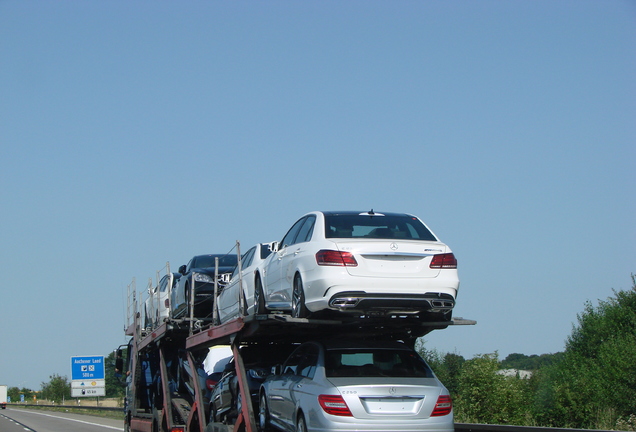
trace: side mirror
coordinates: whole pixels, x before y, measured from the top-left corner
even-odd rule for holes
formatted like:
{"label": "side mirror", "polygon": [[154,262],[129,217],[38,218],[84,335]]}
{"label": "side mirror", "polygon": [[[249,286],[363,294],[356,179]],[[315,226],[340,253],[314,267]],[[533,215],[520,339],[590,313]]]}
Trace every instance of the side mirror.
{"label": "side mirror", "polygon": [[272,252],[276,252],[279,250],[280,244],[278,241],[276,241],[269,244],[269,250]]}
{"label": "side mirror", "polygon": [[186,265],[181,265],[178,270],[180,274],[181,273],[183,276],[186,272]]}
{"label": "side mirror", "polygon": [[220,274],[219,281],[224,284],[225,284],[229,283],[231,276],[231,274],[229,273],[225,273],[221,275]]}
{"label": "side mirror", "polygon": [[274,375],[282,375],[282,365],[278,364],[273,367],[272,368],[271,373]]}

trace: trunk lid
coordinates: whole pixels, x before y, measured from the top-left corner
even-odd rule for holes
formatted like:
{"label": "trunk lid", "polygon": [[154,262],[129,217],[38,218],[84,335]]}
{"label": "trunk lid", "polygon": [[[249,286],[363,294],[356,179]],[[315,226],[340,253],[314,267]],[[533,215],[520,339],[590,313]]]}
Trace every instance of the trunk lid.
{"label": "trunk lid", "polygon": [[400,418],[422,419],[429,418],[441,393],[441,387],[435,378],[378,378],[371,380],[367,378],[330,378],[329,380],[337,387],[348,406],[353,416],[360,419],[383,418],[381,419]]}
{"label": "trunk lid", "polygon": [[339,250],[349,252],[353,254],[358,264],[357,266],[347,266],[346,269],[351,276],[391,278],[435,278],[439,273],[441,269],[431,269],[429,266],[433,255],[449,252],[448,246],[440,242],[399,240],[379,240],[375,239],[363,240],[347,240],[339,241],[334,239],[334,242]]}

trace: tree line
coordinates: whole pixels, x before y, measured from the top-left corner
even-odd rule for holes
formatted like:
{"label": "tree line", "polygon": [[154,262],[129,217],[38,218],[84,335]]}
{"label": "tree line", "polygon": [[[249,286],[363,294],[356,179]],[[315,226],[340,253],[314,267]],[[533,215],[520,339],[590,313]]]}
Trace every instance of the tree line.
{"label": "tree line", "polygon": [[[49,377],[49,382],[42,382],[40,390],[36,391],[27,388],[9,387],[7,393],[12,402],[19,402],[23,399],[25,403],[31,403],[41,399],[56,404],[60,404],[73,399],[79,399],[71,397],[71,383],[67,376],[63,376],[54,374]],[[106,398],[123,398],[125,395],[125,378],[115,370],[115,352],[112,352],[104,358],[106,389],[105,387]]]}
{"label": "tree line", "polygon": [[[587,301],[570,336],[566,340],[564,352],[531,356],[512,354],[500,361],[497,353],[480,355],[468,360],[459,355],[450,353],[443,354],[425,349],[425,344],[419,346],[419,350],[449,390],[454,400],[455,421],[462,423],[506,424],[510,425],[636,431],[636,277],[632,274],[632,289],[624,291],[613,291],[614,295],[594,305]],[[520,375],[507,376],[501,373],[502,369],[528,370],[533,372],[528,379]]]}

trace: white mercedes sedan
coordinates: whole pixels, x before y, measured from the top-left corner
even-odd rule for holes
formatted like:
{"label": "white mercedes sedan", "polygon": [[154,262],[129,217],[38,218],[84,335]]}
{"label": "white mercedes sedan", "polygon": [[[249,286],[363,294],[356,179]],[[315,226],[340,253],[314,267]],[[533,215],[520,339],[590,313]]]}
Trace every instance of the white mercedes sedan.
{"label": "white mercedes sedan", "polygon": [[272,311],[289,311],[293,317],[300,318],[331,312],[353,314],[360,316],[415,316],[425,321],[451,321],[459,284],[456,259],[450,248],[439,240],[431,230],[417,217],[409,214],[370,212],[311,212],[300,218],[289,230],[281,241],[272,243],[272,253],[263,263],[255,275],[256,301],[262,302],[262,309]]}
{"label": "white mercedes sedan", "polygon": [[[234,270],[227,285],[223,287],[217,298],[215,305],[217,309],[218,322],[222,324],[227,322],[240,316],[247,316],[264,313],[265,311],[259,298],[255,296],[255,284],[260,282],[259,271],[264,261],[271,253],[271,243],[259,243],[252,247],[241,256],[241,270],[240,274],[238,264]],[[242,285],[243,289],[242,292],[238,287]]]}

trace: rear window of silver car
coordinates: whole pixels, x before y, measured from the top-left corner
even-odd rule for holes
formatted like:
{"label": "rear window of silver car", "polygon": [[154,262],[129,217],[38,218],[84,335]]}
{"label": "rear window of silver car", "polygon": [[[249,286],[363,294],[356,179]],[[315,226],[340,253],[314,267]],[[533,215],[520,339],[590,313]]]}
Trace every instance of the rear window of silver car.
{"label": "rear window of silver car", "polygon": [[365,215],[325,215],[325,238],[363,238],[386,239],[407,239],[431,241],[438,241],[435,237],[417,218],[407,215],[379,215],[375,216]]}
{"label": "rear window of silver car", "polygon": [[399,377],[432,378],[433,373],[426,363],[414,352],[406,350],[375,349],[332,349],[327,351],[325,357],[325,373],[327,377]]}

